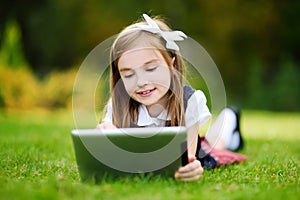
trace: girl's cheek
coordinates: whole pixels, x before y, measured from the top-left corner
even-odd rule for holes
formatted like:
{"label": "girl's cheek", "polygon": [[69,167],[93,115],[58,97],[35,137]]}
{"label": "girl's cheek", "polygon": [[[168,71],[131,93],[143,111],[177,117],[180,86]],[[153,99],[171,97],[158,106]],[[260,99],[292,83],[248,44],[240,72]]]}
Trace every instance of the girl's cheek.
{"label": "girl's cheek", "polygon": [[155,73],[155,75],[153,75],[150,77],[148,77],[149,81],[156,84],[156,85],[160,85],[160,87],[163,87],[168,89],[170,87],[171,77],[169,69],[166,67],[163,68]]}
{"label": "girl's cheek", "polygon": [[131,80],[123,80],[124,85],[126,90],[129,95],[129,96],[133,96],[132,95],[134,92],[136,87],[136,83],[135,82],[137,81]]}

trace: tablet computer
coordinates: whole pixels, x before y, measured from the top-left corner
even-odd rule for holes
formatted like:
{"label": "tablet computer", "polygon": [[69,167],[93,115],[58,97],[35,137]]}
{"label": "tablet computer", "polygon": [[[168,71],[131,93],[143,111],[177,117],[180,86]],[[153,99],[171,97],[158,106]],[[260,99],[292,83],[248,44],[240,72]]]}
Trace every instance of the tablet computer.
{"label": "tablet computer", "polygon": [[187,142],[186,127],[152,127],[150,128],[134,128],[112,129],[101,130],[99,129],[80,129],[72,130],[71,134],[73,141],[77,164],[82,181],[92,180],[98,182],[104,177],[108,176],[114,178],[122,176],[129,176],[139,174],[150,174],[164,176],[174,176],[175,171],[181,166],[187,164]]}

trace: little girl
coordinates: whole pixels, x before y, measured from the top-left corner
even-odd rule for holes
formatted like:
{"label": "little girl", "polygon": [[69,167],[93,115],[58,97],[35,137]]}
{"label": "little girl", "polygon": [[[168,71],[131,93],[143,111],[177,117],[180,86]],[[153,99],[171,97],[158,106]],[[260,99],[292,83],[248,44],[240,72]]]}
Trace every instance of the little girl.
{"label": "little girl", "polygon": [[[148,15],[144,14],[143,16],[145,20],[131,25],[124,29],[115,40],[111,48],[110,85],[111,97],[105,109],[105,116],[97,127],[101,129],[137,127],[170,126],[185,126],[187,129],[187,136],[189,164],[178,169],[174,175],[176,179],[184,181],[198,180],[202,176],[203,168],[213,168],[219,165],[238,162],[247,159],[240,155],[224,150],[225,148],[233,150],[241,149],[243,144],[239,129],[239,114],[234,109],[228,108],[222,111],[223,117],[230,123],[220,126],[221,122],[214,123],[210,130],[215,131],[223,132],[219,134],[224,137],[217,141],[213,139],[206,140],[198,138],[198,130],[211,116],[208,108],[206,104],[206,98],[203,92],[199,90],[196,91],[190,87],[183,85],[183,80],[184,64],[177,45],[175,41],[183,40],[187,37],[182,31],[172,31],[162,20],[156,19],[151,19]],[[214,144],[214,149],[210,148],[210,144]],[[212,151],[212,156],[207,153]]]}

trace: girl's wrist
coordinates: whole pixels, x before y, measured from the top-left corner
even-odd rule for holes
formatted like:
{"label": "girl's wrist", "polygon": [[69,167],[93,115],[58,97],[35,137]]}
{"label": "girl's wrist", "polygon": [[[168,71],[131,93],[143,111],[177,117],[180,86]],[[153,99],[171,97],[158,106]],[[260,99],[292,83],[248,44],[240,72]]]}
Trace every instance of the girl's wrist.
{"label": "girl's wrist", "polygon": [[195,159],[196,161],[196,156],[192,154],[188,154],[188,159],[189,163],[194,161]]}

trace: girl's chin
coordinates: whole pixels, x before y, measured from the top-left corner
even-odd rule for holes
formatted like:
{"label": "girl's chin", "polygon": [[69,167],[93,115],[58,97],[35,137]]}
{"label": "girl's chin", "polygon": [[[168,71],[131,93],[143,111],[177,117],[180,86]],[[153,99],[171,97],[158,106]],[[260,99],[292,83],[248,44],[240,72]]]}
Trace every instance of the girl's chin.
{"label": "girl's chin", "polygon": [[143,100],[138,98],[134,98],[134,100],[147,107],[150,106],[157,104],[158,100],[152,101],[154,100]]}
{"label": "girl's chin", "polygon": [[162,98],[156,97],[154,96],[150,97],[142,98],[138,96],[133,96],[132,98],[136,101],[143,105],[147,107],[149,107],[153,105],[164,105],[164,103],[162,103],[166,101],[162,100]]}

